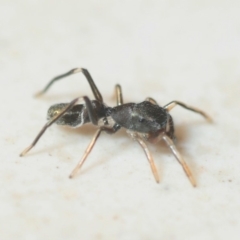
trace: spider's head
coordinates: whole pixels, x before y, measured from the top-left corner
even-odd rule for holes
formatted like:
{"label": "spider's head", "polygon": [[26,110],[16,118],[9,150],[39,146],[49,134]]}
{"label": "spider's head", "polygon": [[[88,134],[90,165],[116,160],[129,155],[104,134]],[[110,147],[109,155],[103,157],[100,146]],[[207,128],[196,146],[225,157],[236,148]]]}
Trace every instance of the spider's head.
{"label": "spider's head", "polygon": [[[76,105],[74,106],[63,114],[60,118],[55,121],[56,124],[61,125],[67,125],[73,127],[77,127],[88,121],[88,117],[86,112],[85,110],[85,106],[81,104],[80,105]],[[64,110],[68,105],[68,103],[60,103],[52,106],[48,109],[47,118],[47,120],[51,120]]]}
{"label": "spider's head", "polygon": [[[61,104],[56,104],[52,106],[48,109],[47,116],[47,120],[51,120],[66,108],[68,104],[66,103],[59,103]],[[64,115],[62,116],[57,120],[56,121],[55,123],[62,125],[65,125],[62,118],[63,118]]]}

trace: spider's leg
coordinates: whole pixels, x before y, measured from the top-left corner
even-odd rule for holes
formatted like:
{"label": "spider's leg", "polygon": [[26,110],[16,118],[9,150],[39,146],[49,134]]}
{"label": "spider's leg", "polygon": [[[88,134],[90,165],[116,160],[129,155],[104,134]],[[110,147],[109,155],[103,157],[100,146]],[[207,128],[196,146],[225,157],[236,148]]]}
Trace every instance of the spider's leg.
{"label": "spider's leg", "polygon": [[[108,134],[112,134],[118,131],[121,127],[117,124],[115,124],[112,128],[102,127],[96,132],[92,140],[85,151],[85,152],[82,158],[72,172],[69,177],[72,178],[73,178],[80,169],[88,156],[90,153],[102,131],[104,131],[108,133]],[[117,97],[117,105],[119,105],[123,104],[122,93],[121,87],[120,85],[116,85],[115,89]],[[97,125],[97,120],[95,124],[94,118],[95,120],[95,113],[93,110],[91,103],[91,102],[89,99],[88,106],[88,112],[91,122],[94,124]],[[91,114],[93,118],[93,119],[90,118]],[[87,107],[87,102],[85,102],[86,104]]]}
{"label": "spider's leg", "polygon": [[54,82],[71,75],[77,73],[82,72],[86,78],[91,88],[93,93],[96,100],[100,102],[103,102],[103,99],[100,93],[91,76],[87,69],[81,68],[74,68],[66,73],[59,75],[54,78],[46,85],[44,89],[36,94],[36,96],[39,96],[43,94],[51,87]]}
{"label": "spider's leg", "polygon": [[120,125],[116,124],[114,124],[112,128],[108,128],[103,126],[102,128],[101,126],[101,130],[104,131],[109,134],[113,134],[117,132],[121,127]]}
{"label": "spider's leg", "polygon": [[47,129],[66,112],[70,109],[80,100],[84,100],[88,111],[89,117],[91,121],[94,125],[97,125],[98,120],[96,115],[93,109],[91,102],[88,97],[84,96],[85,97],[80,97],[73,100],[72,100],[66,108],[54,117],[44,125],[42,129],[36,137],[30,146],[25,149],[20,155],[21,156],[23,156],[35,146],[38,141]]}
{"label": "spider's leg", "polygon": [[188,166],[179,152],[171,139],[165,134],[164,134],[162,138],[163,138],[163,139],[170,149],[175,157],[182,166],[193,187],[196,187],[196,182]]}
{"label": "spider's leg", "polygon": [[123,104],[123,99],[121,86],[118,84],[115,86],[115,91],[117,99],[117,104],[118,106]]}
{"label": "spider's leg", "polygon": [[149,162],[151,167],[152,172],[157,183],[159,183],[159,178],[156,166],[155,165],[151,154],[148,148],[146,143],[145,142],[142,138],[138,136],[134,136],[134,139],[136,139],[144,151]]}
{"label": "spider's leg", "polygon": [[69,177],[69,178],[73,178],[80,169],[88,156],[90,153],[102,131],[102,129],[98,129],[95,134],[93,138],[92,139],[92,140],[85,151],[85,152],[82,158],[77,165],[73,170]]}
{"label": "spider's leg", "polygon": [[155,105],[158,105],[157,101],[150,97],[147,97],[145,101],[147,101]]}
{"label": "spider's leg", "polygon": [[104,131],[110,134],[112,134],[119,130],[120,128],[120,126],[116,124],[111,128],[101,127],[101,128],[97,130],[92,140],[85,151],[85,152],[82,158],[77,165],[73,170],[69,177],[69,178],[73,178],[80,169],[88,156],[90,153],[96,142],[102,131]]}
{"label": "spider's leg", "polygon": [[181,102],[177,101],[173,101],[171,102],[164,106],[164,107],[168,112],[177,105],[178,105],[184,108],[199,114],[203,116],[205,118],[210,122],[212,122],[212,120],[210,116],[209,116],[204,112],[194,107],[189,106]]}

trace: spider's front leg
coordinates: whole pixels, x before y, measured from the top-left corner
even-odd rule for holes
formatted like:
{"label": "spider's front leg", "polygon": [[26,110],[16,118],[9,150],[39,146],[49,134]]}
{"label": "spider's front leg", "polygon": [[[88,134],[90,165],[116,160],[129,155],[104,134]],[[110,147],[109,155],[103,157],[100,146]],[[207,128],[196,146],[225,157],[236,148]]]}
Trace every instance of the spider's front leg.
{"label": "spider's front leg", "polygon": [[69,110],[79,101],[82,100],[84,101],[88,112],[89,118],[92,123],[92,124],[97,125],[98,121],[98,118],[94,110],[91,102],[87,96],[83,96],[85,97],[80,97],[75,99],[70,102],[68,106],[50,120],[44,125],[42,129],[36,137],[30,146],[25,149],[20,155],[21,157],[23,156],[33,148],[37,143],[46,130],[55,122]]}
{"label": "spider's front leg", "polygon": [[[86,149],[84,154],[81,159],[71,173],[69,177],[69,178],[73,178],[81,168],[89,155],[91,152],[94,146],[102,131],[104,131],[109,134],[113,134],[117,132],[121,127],[117,124],[115,124],[111,127],[113,128],[110,128],[106,126],[101,126],[95,133],[91,141]],[[122,90],[120,85],[118,83],[115,87],[115,91],[117,99],[117,105],[122,105],[123,103]],[[107,117],[108,116],[104,117],[107,118]],[[93,115],[93,112],[92,113]]]}
{"label": "spider's front leg", "polygon": [[100,102],[103,102],[103,99],[100,93],[91,76],[87,69],[81,68],[74,68],[66,73],[59,75],[55,77],[51,80],[50,81],[45,87],[42,91],[38,92],[35,96],[39,96],[43,94],[48,91],[48,90],[53,84],[54,83],[59,80],[69,76],[77,73],[82,72],[86,78],[91,88],[93,93],[96,100]]}

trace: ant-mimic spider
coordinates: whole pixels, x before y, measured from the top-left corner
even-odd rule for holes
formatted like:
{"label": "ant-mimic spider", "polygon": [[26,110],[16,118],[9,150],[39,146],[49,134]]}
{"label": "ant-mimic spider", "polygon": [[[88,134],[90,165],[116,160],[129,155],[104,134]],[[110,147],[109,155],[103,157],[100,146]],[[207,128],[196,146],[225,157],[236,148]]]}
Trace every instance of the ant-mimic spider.
{"label": "ant-mimic spider", "polygon": [[[103,101],[102,97],[91,76],[87,70],[83,68],[75,68],[68,72],[52,79],[42,91],[37,94],[39,96],[46,92],[52,85],[56,81],[76,73],[82,72],[85,76],[92,90],[95,100],[91,100],[86,96],[76,98],[69,103],[62,103],[51,106],[48,111],[47,117],[48,121],[44,126],[30,146],[23,151],[20,155],[21,156],[25,155],[29,150],[33,148],[47,129],[49,127],[54,123],[61,125],[67,125],[74,128],[79,127],[86,123],[91,123],[99,127],[92,140],[88,146],[81,160],[74,169],[70,175],[70,178],[74,177],[85,161],[92,149],[101,133],[104,132],[111,134],[116,133],[121,127],[126,129],[128,134],[135,140],[138,142],[143,149],[150,164],[154,176],[157,183],[159,182],[159,178],[157,170],[152,157],[145,141],[155,143],[163,139],[172,152],[175,157],[182,166],[185,172],[193,186],[196,187],[196,182],[188,166],[174,144],[174,127],[173,120],[169,112],[173,108],[178,105],[201,115],[211,122],[211,118],[207,114],[200,110],[178,101],[173,101],[162,107],[160,107],[154,99],[148,98],[144,101],[140,103],[123,103],[123,100],[121,86],[117,84],[115,88],[117,99],[117,106],[113,107],[108,107]],[[81,105],[76,103],[82,101]]]}

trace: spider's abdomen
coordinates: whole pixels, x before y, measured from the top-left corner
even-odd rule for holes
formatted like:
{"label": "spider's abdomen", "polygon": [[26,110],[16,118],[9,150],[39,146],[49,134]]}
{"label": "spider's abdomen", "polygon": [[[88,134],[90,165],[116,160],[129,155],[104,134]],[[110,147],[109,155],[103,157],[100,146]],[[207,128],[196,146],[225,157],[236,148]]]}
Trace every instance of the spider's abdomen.
{"label": "spider's abdomen", "polygon": [[124,104],[119,106],[113,107],[110,115],[116,123],[125,128],[134,131],[142,133],[146,133],[155,132],[166,127],[168,121],[169,115],[165,109],[157,105],[155,105],[147,101],[145,101],[138,104],[132,103]]}

